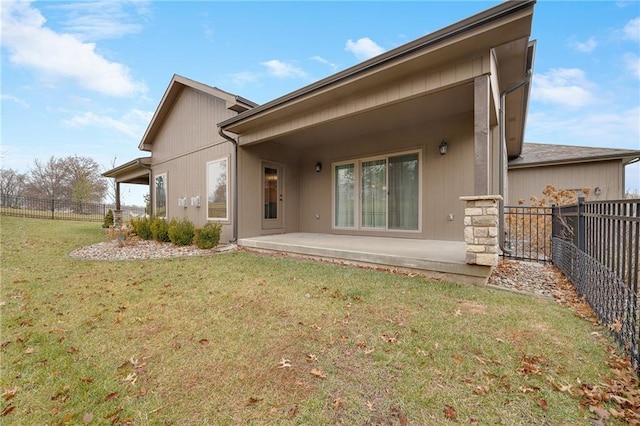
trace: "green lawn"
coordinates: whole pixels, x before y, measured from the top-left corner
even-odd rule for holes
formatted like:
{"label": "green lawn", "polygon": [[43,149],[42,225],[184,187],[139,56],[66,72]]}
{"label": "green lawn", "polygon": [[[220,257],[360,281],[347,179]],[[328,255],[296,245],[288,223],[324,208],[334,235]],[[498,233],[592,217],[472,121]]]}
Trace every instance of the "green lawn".
{"label": "green lawn", "polygon": [[194,258],[121,262],[84,261],[67,257],[72,249],[104,240],[101,224],[1,217],[1,348],[2,424],[275,424],[557,424],[588,424],[595,415],[582,405],[581,383],[599,384],[609,376],[606,334],[558,303],[510,293],[342,266],[237,252]]}

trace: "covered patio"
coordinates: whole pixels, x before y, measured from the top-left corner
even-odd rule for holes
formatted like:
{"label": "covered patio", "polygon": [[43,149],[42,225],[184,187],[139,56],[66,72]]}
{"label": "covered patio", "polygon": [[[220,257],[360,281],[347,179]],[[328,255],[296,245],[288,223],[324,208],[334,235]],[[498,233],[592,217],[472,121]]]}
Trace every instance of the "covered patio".
{"label": "covered patio", "polygon": [[280,252],[295,255],[334,260],[343,263],[373,267],[389,268],[413,272],[432,278],[455,282],[485,285],[492,269],[488,266],[472,265],[465,263],[465,242],[383,237],[341,235],[312,233],[286,233],[238,239],[238,246],[254,250]]}

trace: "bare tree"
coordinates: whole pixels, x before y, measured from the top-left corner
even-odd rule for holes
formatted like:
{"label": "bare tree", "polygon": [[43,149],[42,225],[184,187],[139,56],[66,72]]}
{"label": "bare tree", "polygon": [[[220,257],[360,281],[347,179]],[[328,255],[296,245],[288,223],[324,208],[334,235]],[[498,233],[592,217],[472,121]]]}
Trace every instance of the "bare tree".
{"label": "bare tree", "polygon": [[74,156],[69,156],[62,159],[50,158],[45,164],[36,159],[34,163],[34,168],[30,171],[26,188],[26,192],[29,196],[52,199],[65,199],[83,203],[94,202],[102,202],[107,189],[106,179],[100,175],[100,167],[96,161],[88,157]]}
{"label": "bare tree", "polygon": [[62,161],[52,156],[46,163],[42,163],[39,159],[34,160],[34,166],[30,171],[26,187],[26,192],[28,196],[52,199],[59,199],[63,198],[66,191],[65,184],[65,171]]}
{"label": "bare tree", "polygon": [[0,193],[2,196],[2,206],[7,207],[15,207],[17,203],[17,197],[21,196],[27,180],[27,176],[10,168],[6,169],[0,168]]}

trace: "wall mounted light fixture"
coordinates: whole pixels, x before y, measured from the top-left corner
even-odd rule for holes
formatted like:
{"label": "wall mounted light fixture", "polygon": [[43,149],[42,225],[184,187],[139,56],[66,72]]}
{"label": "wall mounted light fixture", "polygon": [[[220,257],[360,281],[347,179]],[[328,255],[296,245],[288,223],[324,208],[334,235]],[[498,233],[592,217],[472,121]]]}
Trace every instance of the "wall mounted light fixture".
{"label": "wall mounted light fixture", "polygon": [[448,145],[443,139],[439,146],[439,151],[441,155],[446,155],[448,150]]}
{"label": "wall mounted light fixture", "polygon": [[319,173],[320,172],[322,168],[322,164],[321,162],[317,162],[315,165],[315,171]]}

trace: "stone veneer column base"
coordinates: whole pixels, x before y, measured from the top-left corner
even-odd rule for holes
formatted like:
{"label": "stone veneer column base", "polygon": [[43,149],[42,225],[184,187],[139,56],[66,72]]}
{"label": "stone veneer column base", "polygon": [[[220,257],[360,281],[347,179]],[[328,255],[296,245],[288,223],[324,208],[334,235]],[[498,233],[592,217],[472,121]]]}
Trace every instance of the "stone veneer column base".
{"label": "stone veneer column base", "polygon": [[113,213],[114,228],[118,229],[122,227],[122,210],[114,210]]}
{"label": "stone veneer column base", "polygon": [[494,266],[498,264],[499,248],[499,240],[498,236],[499,228],[499,202],[503,197],[499,195],[488,195],[484,196],[464,196],[459,198],[466,203],[464,225],[464,234],[466,246],[466,263],[471,265]]}

